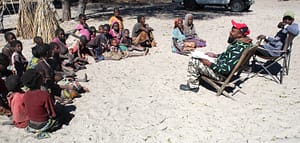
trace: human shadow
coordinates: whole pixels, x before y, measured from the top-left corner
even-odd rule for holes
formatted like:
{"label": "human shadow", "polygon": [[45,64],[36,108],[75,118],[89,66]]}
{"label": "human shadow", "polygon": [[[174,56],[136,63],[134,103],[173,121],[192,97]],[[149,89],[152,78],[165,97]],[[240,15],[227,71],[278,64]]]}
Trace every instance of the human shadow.
{"label": "human shadow", "polygon": [[[272,75],[276,75],[280,72],[282,68],[281,64],[277,63],[279,62],[272,63],[275,61],[268,61],[262,64],[265,66],[265,67],[271,64],[274,64],[267,68],[267,69]],[[252,72],[254,73],[258,73],[259,71],[259,74],[268,75],[268,72],[264,71],[266,70],[261,70],[263,69],[261,65],[255,64],[253,65],[252,66]]]}
{"label": "human shadow", "polygon": [[5,33],[11,31],[16,30],[16,28],[5,28],[7,29],[2,29],[0,32],[1,33]]}
{"label": "human shadow", "polygon": [[72,105],[66,105],[56,104],[55,109],[56,107],[57,115],[57,120],[60,122],[61,126],[64,125],[69,125],[70,121],[76,116],[72,113],[71,112],[76,110],[76,106]]}
{"label": "human shadow", "polygon": [[[227,93],[232,93],[230,94],[234,93],[235,89],[236,91],[236,88],[242,89],[241,84],[242,84],[248,80],[248,78],[240,79],[241,75],[242,74],[238,74],[238,75],[233,76],[231,80],[232,81],[236,80],[238,81],[234,83],[234,87],[229,86],[224,89]],[[206,89],[214,92],[217,93],[217,89],[216,89],[205,81],[201,79],[200,80],[199,86],[200,85],[202,87],[206,88]],[[222,85],[218,83],[215,84],[218,84],[220,86]],[[237,80],[238,79],[240,80]]]}

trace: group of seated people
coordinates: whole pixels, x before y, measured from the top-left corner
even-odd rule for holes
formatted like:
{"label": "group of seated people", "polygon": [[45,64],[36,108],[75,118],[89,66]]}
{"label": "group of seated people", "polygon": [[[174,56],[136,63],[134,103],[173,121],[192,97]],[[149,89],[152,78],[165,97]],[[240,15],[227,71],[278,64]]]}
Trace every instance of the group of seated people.
{"label": "group of seated people", "polygon": [[81,93],[88,92],[88,88],[81,85],[80,82],[87,82],[87,74],[82,78],[78,78],[76,74],[78,70],[84,69],[89,62],[87,57],[90,56],[94,58],[96,62],[103,60],[119,60],[125,57],[146,55],[151,47],[155,47],[155,42],[152,32],[154,30],[145,23],[145,16],[139,16],[137,24],[134,25],[133,30],[132,37],[130,37],[130,33],[128,29],[124,29],[122,18],[119,15],[119,9],[114,9],[114,16],[110,17],[109,24],[100,25],[98,29],[98,34],[95,27],[89,27],[86,22],[87,18],[84,14],[79,14],[79,23],[73,32],[67,34],[78,38],[70,47],[66,45],[67,35],[62,28],[58,28],[55,32],[55,36],[50,43],[45,43],[41,37],[37,36],[33,38],[35,44],[32,48],[32,58],[28,61],[22,53],[23,45],[12,32],[6,32],[4,36],[7,43],[2,49],[2,53],[0,53],[0,115],[12,116],[12,120],[4,123],[13,125],[19,128],[26,128],[27,131],[35,133],[40,137],[46,136],[47,133],[57,129],[62,125],[56,112],[56,105],[62,105],[72,103],[74,98],[79,96]]}
{"label": "group of seated people", "polygon": [[[228,45],[225,52],[218,54],[212,52],[208,52],[204,53],[205,56],[200,57],[196,57],[192,56],[188,64],[188,79],[186,84],[181,84],[179,88],[184,91],[189,91],[198,92],[200,83],[201,76],[205,76],[214,80],[218,81],[222,81],[226,79],[238,62],[241,56],[243,51],[247,48],[252,47],[252,39],[248,35],[250,34],[250,30],[245,23],[239,23],[232,20],[232,27],[228,39]],[[265,44],[261,45],[256,50],[254,54],[266,57],[276,57],[280,56],[283,52],[282,51],[287,35],[290,34],[296,37],[299,33],[299,29],[298,24],[294,23],[295,15],[292,11],[288,11],[284,13],[284,14],[281,22],[276,26],[280,29],[274,37],[262,35],[257,36],[257,40],[264,40]],[[185,50],[190,50],[190,47],[185,43],[187,40],[185,35],[175,37],[177,29],[184,28],[183,31],[187,28],[182,26],[182,20],[176,19],[175,24],[175,28],[173,31],[173,42],[172,51],[176,50],[175,52],[179,53]],[[182,42],[183,40],[183,44],[177,44]]]}
{"label": "group of seated people", "polygon": [[202,39],[200,39],[196,32],[196,29],[194,24],[193,23],[193,15],[191,14],[186,14],[184,21],[180,18],[175,19],[174,24],[174,28],[172,32],[172,52],[180,54],[186,54],[192,51],[197,48],[205,47],[206,45],[206,41]]}
{"label": "group of seated people", "polygon": [[[148,54],[149,48],[157,46],[154,40],[153,32],[152,34],[153,29],[149,25],[145,23],[145,16],[137,16],[137,22],[134,26],[132,32],[132,37],[130,37],[130,32],[128,29],[124,29],[123,20],[121,16],[118,8],[114,8],[114,16],[111,17],[108,24],[100,25],[97,30],[94,26],[89,27],[86,22],[87,18],[84,14],[79,14],[79,19],[80,23],[76,27],[74,31],[71,34],[76,37],[80,40],[77,45],[73,46],[73,52],[88,54],[94,58],[96,62],[103,60],[119,60],[123,58],[134,56],[143,56]],[[78,31],[78,34],[75,33]]]}
{"label": "group of seated people", "polygon": [[[114,14],[107,24],[98,26],[98,36],[96,28],[90,27],[86,24],[87,17],[83,14],[79,15],[79,23],[71,34],[79,39],[72,46],[68,47],[66,43],[66,35],[64,30],[60,28],[55,31],[55,36],[51,43],[44,43],[42,38],[37,36],[33,40],[35,45],[32,49],[32,58],[29,62],[22,53],[23,47],[22,42],[17,39],[14,33],[10,32],[5,33],[5,39],[7,43],[0,54],[0,114],[5,115],[12,116],[12,122],[16,127],[28,129],[27,131],[41,134],[58,128],[62,125],[57,119],[55,107],[55,103],[60,104],[65,104],[72,103],[72,99],[76,97],[81,93],[90,91],[78,82],[88,81],[85,76],[83,79],[77,78],[76,73],[78,70],[85,69],[85,65],[89,63],[87,56],[92,56],[96,61],[105,60],[119,60],[131,56],[136,56],[145,55],[149,52],[149,48],[156,46],[153,35],[153,29],[146,24],[144,16],[138,16],[137,21],[133,28],[131,37],[128,29],[124,29],[123,21],[119,14],[119,9],[114,9]],[[215,63],[206,59],[196,58],[192,57],[188,65],[188,80],[186,84],[180,86],[180,90],[191,91],[198,91],[199,87],[199,76],[205,75],[216,80],[223,80],[230,72],[237,63],[243,50],[252,46],[252,39],[247,35],[251,32],[246,24],[236,22],[232,20],[232,27],[228,39],[229,45],[224,53],[218,54],[207,52],[206,55],[216,59]],[[206,46],[206,42],[197,36],[193,22],[193,15],[187,14],[184,21],[179,18],[175,20],[175,25],[172,34],[172,52],[179,53],[190,52],[197,48]],[[263,47],[266,49],[280,49],[284,43],[287,32],[297,36],[299,32],[298,26],[294,21],[294,13],[288,12],[284,14],[283,19],[278,25],[279,31],[274,38],[269,37],[262,35],[258,36],[259,39],[265,39],[269,42]],[[259,50],[255,53],[272,56],[274,54]],[[75,34],[78,30],[79,34]]]}
{"label": "group of seated people", "polygon": [[42,38],[37,36],[33,40],[35,44],[32,48],[32,57],[29,62],[22,53],[23,47],[22,42],[17,39],[14,33],[10,32],[6,32],[4,36],[7,43],[2,49],[2,53],[0,53],[0,72],[1,76],[0,81],[1,86],[0,93],[1,94],[0,101],[0,114],[10,116],[12,116],[12,120],[7,122],[19,128],[25,128],[26,126],[27,131],[36,132],[50,131],[51,127],[59,128],[61,124],[56,119],[55,104],[65,105],[73,102],[73,99],[82,93],[90,91],[78,82],[87,82],[86,76],[82,79],[77,78],[75,71],[78,71],[77,66],[83,66],[87,62],[83,60],[79,60],[75,64],[76,58],[69,59],[73,56],[66,54],[61,54],[65,51],[60,48],[59,43],[55,42],[55,37],[52,43],[44,43]]}

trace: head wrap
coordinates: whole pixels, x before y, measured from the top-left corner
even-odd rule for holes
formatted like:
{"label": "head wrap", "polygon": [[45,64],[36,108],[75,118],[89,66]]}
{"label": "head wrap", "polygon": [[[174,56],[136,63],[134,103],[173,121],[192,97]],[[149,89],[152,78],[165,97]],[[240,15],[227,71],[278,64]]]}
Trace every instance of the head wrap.
{"label": "head wrap", "polygon": [[179,21],[183,21],[182,20],[181,18],[176,18],[174,22],[174,28],[178,27],[178,25]]}
{"label": "head wrap", "polygon": [[187,14],[185,15],[184,24],[186,26],[188,26],[188,21],[189,17],[193,17],[193,15],[191,14]]}

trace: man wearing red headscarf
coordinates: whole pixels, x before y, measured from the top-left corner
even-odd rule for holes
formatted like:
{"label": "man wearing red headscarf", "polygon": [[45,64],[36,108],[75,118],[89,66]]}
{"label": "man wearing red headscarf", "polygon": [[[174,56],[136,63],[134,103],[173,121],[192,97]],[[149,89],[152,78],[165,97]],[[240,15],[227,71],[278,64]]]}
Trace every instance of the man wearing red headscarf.
{"label": "man wearing red headscarf", "polygon": [[237,63],[244,49],[252,47],[252,40],[247,36],[250,32],[250,31],[247,25],[243,23],[238,23],[232,20],[232,28],[229,34],[228,41],[229,44],[225,52],[221,53],[222,54],[217,54],[210,52],[205,53],[206,56],[210,58],[215,58],[215,61],[210,61],[207,59],[199,57],[195,58],[193,56],[189,62],[188,69],[188,80],[186,85],[184,84],[180,85],[180,89],[186,91],[192,91],[197,92],[199,89],[199,82],[200,76],[206,76],[213,79],[218,80],[223,80],[229,75],[231,71]]}

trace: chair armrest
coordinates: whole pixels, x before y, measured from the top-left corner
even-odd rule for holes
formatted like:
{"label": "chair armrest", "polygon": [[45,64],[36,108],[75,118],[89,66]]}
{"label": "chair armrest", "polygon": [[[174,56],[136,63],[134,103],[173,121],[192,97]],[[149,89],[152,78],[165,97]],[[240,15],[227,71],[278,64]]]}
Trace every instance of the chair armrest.
{"label": "chair armrest", "polygon": [[284,53],[288,51],[283,50],[273,50],[262,48],[261,45],[257,48],[265,51],[268,51],[278,53]]}

